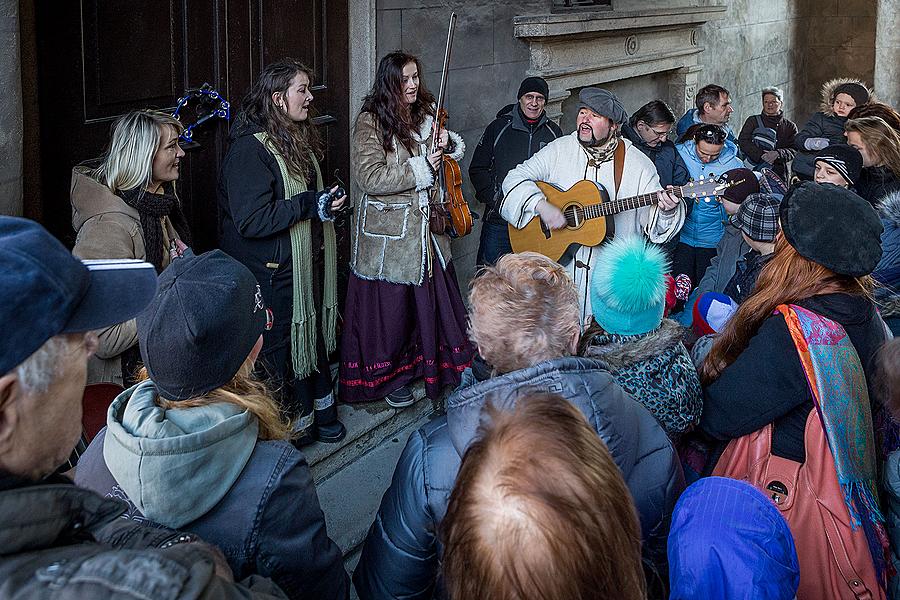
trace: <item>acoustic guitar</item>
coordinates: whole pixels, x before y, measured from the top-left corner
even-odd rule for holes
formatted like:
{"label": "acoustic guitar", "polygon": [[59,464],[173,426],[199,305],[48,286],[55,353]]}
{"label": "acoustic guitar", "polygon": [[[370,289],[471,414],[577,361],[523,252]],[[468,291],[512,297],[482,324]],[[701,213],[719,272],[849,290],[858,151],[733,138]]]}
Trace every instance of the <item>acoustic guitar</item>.
{"label": "acoustic guitar", "polygon": [[[534,251],[557,261],[579,246],[597,246],[606,238],[609,225],[606,218],[612,215],[658,203],[657,192],[619,199],[611,200],[605,186],[593,181],[581,180],[567,190],[562,190],[551,184],[541,181],[535,182],[549,203],[560,209],[568,222],[565,228],[551,231],[537,215],[520,230],[509,224],[509,236],[513,252]],[[671,191],[676,197],[692,199],[721,196],[724,190],[740,182],[721,183],[711,178],[691,182],[683,186],[675,186]]]}

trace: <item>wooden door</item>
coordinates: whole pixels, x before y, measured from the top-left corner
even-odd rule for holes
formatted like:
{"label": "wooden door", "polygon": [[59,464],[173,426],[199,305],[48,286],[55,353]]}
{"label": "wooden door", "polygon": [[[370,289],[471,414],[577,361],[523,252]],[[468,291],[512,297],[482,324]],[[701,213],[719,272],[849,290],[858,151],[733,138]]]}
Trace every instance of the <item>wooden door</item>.
{"label": "wooden door", "polygon": [[[234,118],[243,95],[264,65],[289,55],[314,68],[315,121],[323,126],[327,144],[324,177],[331,179],[336,168],[345,182],[348,178],[349,142],[347,0],[66,0],[61,2],[37,2],[23,23],[24,36],[34,39],[35,58],[25,61],[25,78],[37,83],[36,104],[26,106],[26,122],[37,124],[36,138],[26,144],[25,214],[40,221],[55,235],[70,245],[74,242],[68,193],[72,166],[101,155],[107,145],[112,121],[129,110],[150,107],[171,111],[185,90],[209,83],[230,101]],[[189,150],[182,162],[178,191],[193,233],[195,250],[203,251],[217,246],[218,226],[216,195],[218,169],[227,146],[228,123],[215,119],[198,128],[193,139],[200,145]],[[341,231],[342,264],[346,264],[348,234]],[[182,113],[182,122],[191,123],[198,117],[190,108]]]}

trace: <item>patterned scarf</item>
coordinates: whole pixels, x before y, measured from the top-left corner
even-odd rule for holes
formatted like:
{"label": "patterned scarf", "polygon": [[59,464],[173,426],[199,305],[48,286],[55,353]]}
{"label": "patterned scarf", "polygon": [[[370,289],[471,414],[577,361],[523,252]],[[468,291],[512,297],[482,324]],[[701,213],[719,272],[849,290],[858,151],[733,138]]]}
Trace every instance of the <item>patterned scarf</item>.
{"label": "patterned scarf", "polygon": [[179,237],[186,245],[190,246],[190,236],[188,224],[181,209],[181,204],[175,193],[174,184],[166,183],[162,194],[156,194],[147,192],[141,188],[135,188],[117,193],[125,203],[139,212],[146,257],[147,261],[154,265],[159,274],[163,269],[163,262],[164,254],[170,250],[163,247],[164,243],[162,228],[162,217],[168,217]]}
{"label": "patterned scarf", "polygon": [[608,141],[601,145],[597,146],[588,146],[583,143],[581,145],[589,159],[588,166],[598,167],[605,162],[613,159],[615,151],[620,141],[620,135],[616,132]]}
{"label": "patterned scarf", "polygon": [[[292,255],[292,302],[291,349],[293,368],[296,376],[301,380],[317,369],[317,316],[312,289],[313,281],[313,258],[311,220],[300,220],[290,227]],[[322,330],[327,353],[331,353],[336,347],[337,296],[336,291],[336,237],[333,222],[323,222],[324,250],[324,272]],[[295,177],[289,172],[286,162],[264,132],[253,134],[275,158],[282,178],[285,196],[289,198],[299,193],[307,191],[307,182],[302,178]],[[316,174],[316,189],[321,191],[324,187],[318,162],[313,155],[312,160]]]}
{"label": "patterned scarf", "polygon": [[876,571],[883,582],[890,567],[889,544],[884,523],[884,517],[878,504],[876,453],[869,397],[865,375],[859,357],[843,327],[837,323],[796,305],[778,305],[777,310],[783,314],[796,347],[833,457],[837,476],[851,520],[851,527],[863,526]]}

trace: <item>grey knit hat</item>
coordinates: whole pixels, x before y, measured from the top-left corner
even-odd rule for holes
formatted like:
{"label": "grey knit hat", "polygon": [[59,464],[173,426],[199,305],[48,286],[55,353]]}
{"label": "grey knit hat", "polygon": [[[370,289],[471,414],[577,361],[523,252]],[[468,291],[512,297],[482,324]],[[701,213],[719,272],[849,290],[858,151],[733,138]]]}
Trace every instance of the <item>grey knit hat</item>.
{"label": "grey knit hat", "polygon": [[628,115],[624,107],[616,96],[607,90],[593,87],[588,87],[581,90],[579,94],[579,104],[578,109],[587,108],[598,114],[606,117],[615,123],[621,125],[627,121]]}

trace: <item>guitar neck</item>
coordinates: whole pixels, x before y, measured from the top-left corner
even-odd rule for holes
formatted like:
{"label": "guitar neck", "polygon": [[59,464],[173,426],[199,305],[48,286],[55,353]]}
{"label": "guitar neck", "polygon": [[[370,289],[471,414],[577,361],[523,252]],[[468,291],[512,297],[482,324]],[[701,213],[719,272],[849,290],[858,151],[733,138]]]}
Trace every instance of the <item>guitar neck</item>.
{"label": "guitar neck", "polygon": [[[652,205],[658,202],[657,191],[626,198],[613,200],[606,202],[584,206],[584,216],[587,220],[616,214]],[[682,198],[682,187],[676,185],[671,191],[677,198]]]}

